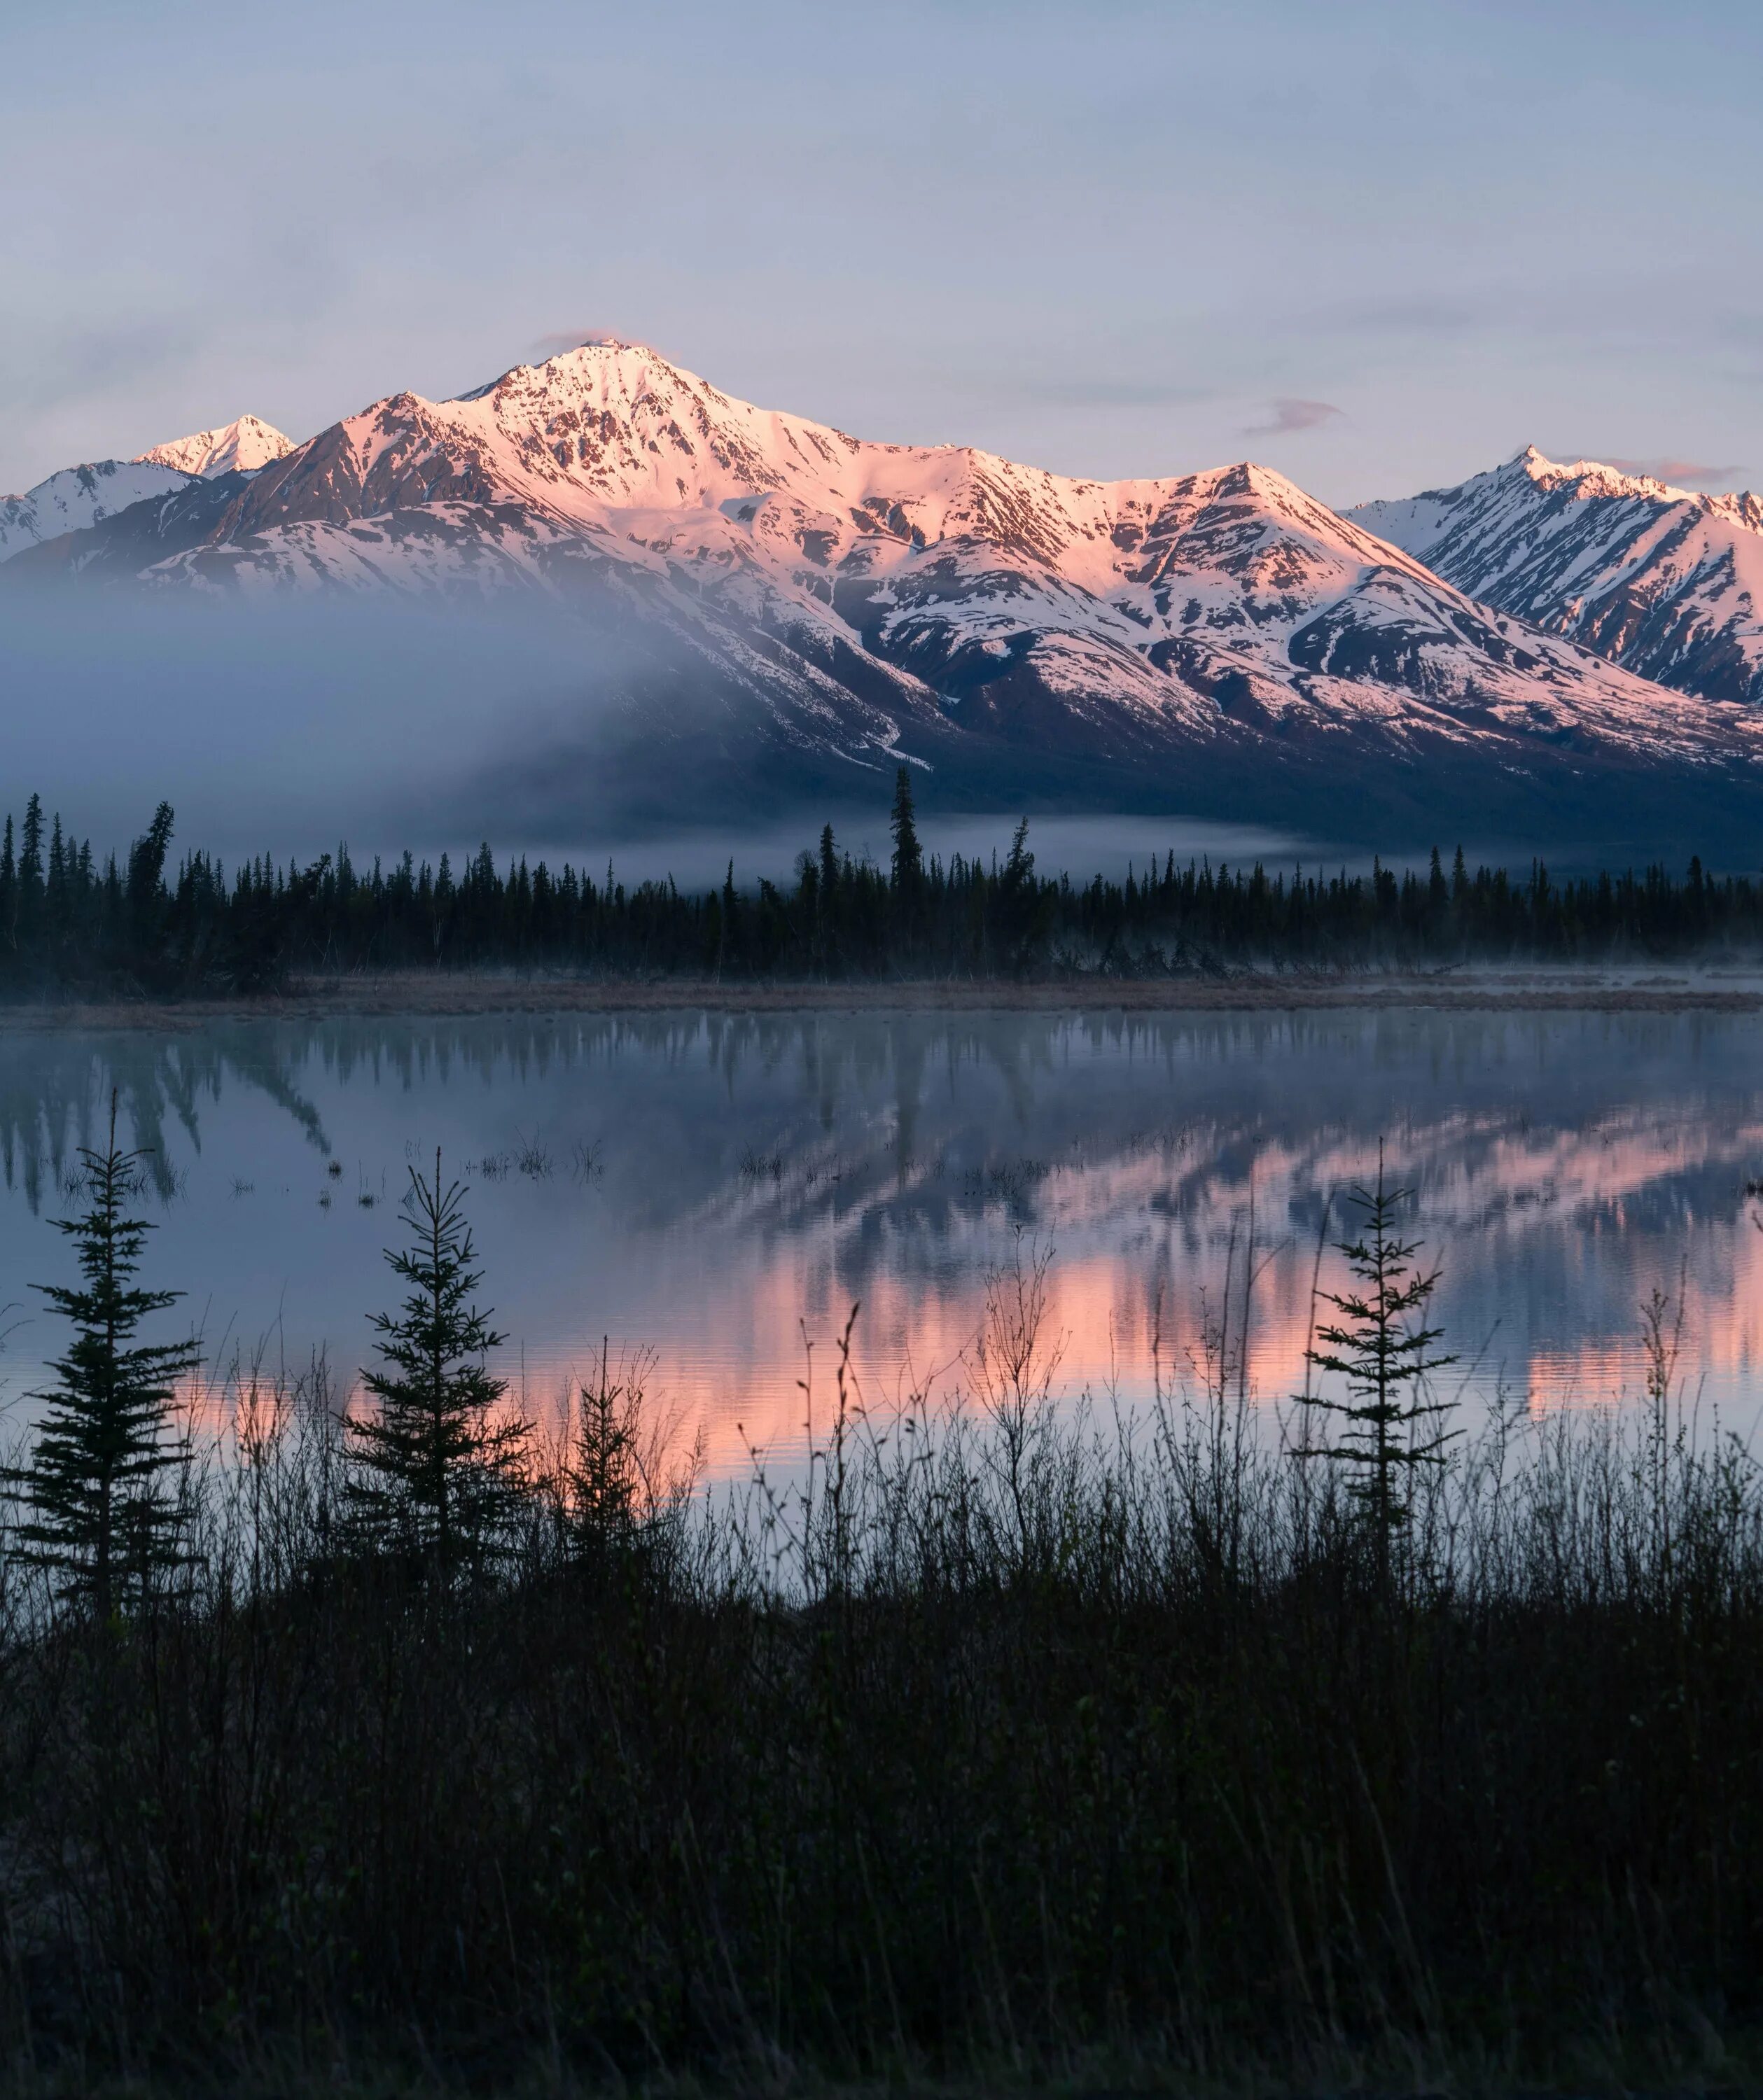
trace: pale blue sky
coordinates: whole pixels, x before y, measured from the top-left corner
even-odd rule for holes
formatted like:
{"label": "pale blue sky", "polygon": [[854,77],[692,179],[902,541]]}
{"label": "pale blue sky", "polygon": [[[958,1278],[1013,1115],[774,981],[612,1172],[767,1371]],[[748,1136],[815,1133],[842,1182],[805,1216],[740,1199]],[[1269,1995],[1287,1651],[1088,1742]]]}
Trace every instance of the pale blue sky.
{"label": "pale blue sky", "polygon": [[1553,452],[1681,462],[1763,483],[1763,7],[1598,0],[1156,5],[974,0],[591,5],[475,0],[63,2],[0,23],[0,491],[252,410],[300,438],[391,390],[456,394],[573,332],[602,329],[646,339],[729,391],[885,439],[971,442],[1059,470],[1106,475],[1178,472],[1252,454],[1340,504],[1460,477],[1534,442]]}

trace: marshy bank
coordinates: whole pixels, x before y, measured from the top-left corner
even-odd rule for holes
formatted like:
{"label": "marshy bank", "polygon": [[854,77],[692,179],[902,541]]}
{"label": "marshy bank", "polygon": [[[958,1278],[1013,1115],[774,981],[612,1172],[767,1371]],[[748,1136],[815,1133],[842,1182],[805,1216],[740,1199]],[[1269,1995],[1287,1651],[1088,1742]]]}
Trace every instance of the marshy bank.
{"label": "marshy bank", "polygon": [[[679,2080],[776,2091],[829,2081],[1279,2089],[1746,2084],[1763,2006],[1763,1477],[1735,1440],[1697,1434],[1677,1377],[1671,1308],[1653,1305],[1645,1403],[1633,1414],[1500,1417],[1401,1479],[1399,1502],[1368,1524],[1363,1467],[1303,1462],[1252,1425],[1239,1333],[1217,1329],[1189,1379],[1131,1414],[1057,1405],[1041,1268],[1032,1259],[996,1277],[962,1393],[872,1409],[840,1352],[805,1363],[800,1462],[707,1495],[647,1396],[644,1361],[603,1360],[555,1440],[526,1435],[514,1468],[470,1440],[508,1427],[493,1394],[445,1381],[481,1361],[463,1290],[435,1375],[388,1353],[382,1410],[453,1393],[471,1489],[444,1531],[418,1441],[378,1471],[321,1370],[293,1387],[235,1375],[207,1396],[201,1449],[166,1449],[157,1529],[119,1533],[109,1608],[94,1610],[90,1550],[46,1563],[15,1527],[0,1566],[0,2035],[20,2079],[140,2073],[185,2089],[403,2080],[554,2089]],[[417,1334],[428,1283],[471,1276],[415,1233],[415,1299],[387,1334]]]}

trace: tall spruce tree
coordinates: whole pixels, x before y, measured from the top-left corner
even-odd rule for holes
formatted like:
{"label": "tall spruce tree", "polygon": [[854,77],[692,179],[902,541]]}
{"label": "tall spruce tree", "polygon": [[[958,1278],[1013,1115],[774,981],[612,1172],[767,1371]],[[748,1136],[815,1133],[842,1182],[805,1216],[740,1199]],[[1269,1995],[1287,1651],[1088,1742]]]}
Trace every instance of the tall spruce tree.
{"label": "tall spruce tree", "polygon": [[3,835],[0,835],[0,936],[11,949],[17,949],[19,889],[14,849],[14,823],[9,813],[4,821]]}
{"label": "tall spruce tree", "polygon": [[88,1604],[101,1621],[108,1621],[129,1585],[144,1593],[157,1575],[176,1563],[178,1513],[166,1478],[182,1458],[171,1434],[176,1382],[201,1361],[194,1341],[143,1344],[134,1339],[143,1320],[176,1304],[182,1292],[141,1290],[132,1284],[149,1224],[126,1214],[126,1201],[139,1185],[135,1163],[146,1155],[118,1148],[113,1094],[107,1147],[80,1150],[91,1204],[80,1217],[53,1221],[76,1245],[82,1286],[35,1286],[76,1330],[68,1353],[51,1364],[57,1385],[30,1396],[46,1409],[28,1466],[7,1471],[7,1484],[22,1493],[29,1512],[18,1534],[26,1555],[55,1571],[63,1593]]}
{"label": "tall spruce tree", "polygon": [[383,1368],[363,1373],[364,1385],[378,1404],[374,1415],[347,1422],[347,1446],[355,1467],[348,1498],[356,1519],[375,1543],[411,1552],[444,1579],[465,1561],[492,1553],[520,1498],[529,1423],[493,1418],[507,1385],[488,1373],[484,1360],[504,1339],[470,1299],[482,1279],[463,1207],[466,1190],[459,1182],[444,1185],[439,1150],[432,1184],[412,1168],[405,1203],[410,1225],[410,1246],[387,1251],[386,1260],[411,1290],[397,1312],[374,1317]]}
{"label": "tall spruce tree", "polygon": [[899,960],[906,961],[917,951],[925,928],[926,887],[923,852],[917,832],[910,771],[904,765],[898,770],[890,821],[894,845],[890,870],[891,914]]}
{"label": "tall spruce tree", "polygon": [[174,826],[174,812],[169,802],[161,801],[146,832],[132,844],[129,852],[126,880],[130,966],[137,972],[150,971],[158,960],[157,951],[166,901],[164,883],[164,871]]}
{"label": "tall spruce tree", "polygon": [[17,890],[15,923],[17,945],[29,948],[38,936],[45,881],[41,796],[33,792],[28,801],[23,823],[16,879]]}
{"label": "tall spruce tree", "polygon": [[824,971],[831,966],[837,958],[839,940],[840,896],[840,869],[833,825],[824,823],[820,837],[815,917],[812,936],[812,955],[815,965]]}
{"label": "tall spruce tree", "polygon": [[904,899],[917,898],[923,877],[923,854],[916,826],[910,769],[902,765],[897,771],[895,790],[890,821],[894,842],[890,874],[893,889]]}
{"label": "tall spruce tree", "polygon": [[996,917],[1003,955],[1014,968],[1027,963],[1041,933],[1045,901],[1035,878],[1035,854],[1027,847],[1028,820],[1021,818],[1014,831],[1010,849],[996,883]]}
{"label": "tall spruce tree", "polygon": [[[1403,1240],[1398,1231],[1397,1213],[1412,1191],[1387,1188],[1381,1148],[1375,1189],[1354,1189],[1348,1200],[1360,1214],[1359,1230],[1336,1246],[1363,1288],[1321,1295],[1340,1318],[1318,1329],[1305,1359],[1311,1370],[1330,1374],[1345,1382],[1345,1398],[1317,1392],[1308,1382],[1297,1402],[1305,1411],[1307,1431],[1297,1455],[1342,1465],[1349,1470],[1349,1491],[1367,1528],[1380,1589],[1387,1590],[1410,1525],[1410,1485],[1418,1471],[1441,1465],[1453,1432],[1442,1426],[1450,1405],[1428,1398],[1427,1378],[1456,1359],[1433,1352],[1444,1330],[1421,1324],[1442,1272],[1416,1265],[1421,1242]],[[1321,1439],[1312,1442],[1308,1423],[1316,1423]]]}

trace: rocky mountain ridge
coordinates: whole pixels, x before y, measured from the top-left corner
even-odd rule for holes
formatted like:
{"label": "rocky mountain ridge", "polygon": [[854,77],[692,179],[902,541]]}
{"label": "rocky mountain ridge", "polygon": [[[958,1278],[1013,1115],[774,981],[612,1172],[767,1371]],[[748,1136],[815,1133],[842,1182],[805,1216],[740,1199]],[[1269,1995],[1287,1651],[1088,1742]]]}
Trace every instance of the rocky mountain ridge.
{"label": "rocky mountain ridge", "polygon": [[1664,768],[1750,788],[1758,748],[1749,713],[1653,684],[1453,585],[1407,547],[1320,505],[1281,474],[1248,461],[1181,476],[1106,483],[1053,474],[969,448],[882,444],[734,399],[642,346],[603,340],[511,371],[457,400],[392,395],[263,465],[182,483],[19,556],[0,573],[25,589],[56,580],[241,602],[314,594],[391,602],[532,602],[618,636],[629,738],[682,743],[714,720],[716,749],[773,766],[788,754],[835,780],[912,758],[948,782],[1036,783],[1034,792],[1291,810],[1343,788],[1384,808],[1482,797],[1542,809],[1583,801]]}
{"label": "rocky mountain ridge", "polygon": [[129,461],[104,460],[60,470],[20,495],[0,497],[0,563],[29,547],[88,528],[135,505],[175,493],[195,479],[255,470],[294,450],[293,441],[254,416],[246,415],[228,425],[157,445]]}
{"label": "rocky mountain ridge", "polygon": [[96,524],[117,512],[183,487],[189,478],[179,470],[152,463],[106,460],[57,471],[22,494],[0,498],[0,563],[24,550]]}
{"label": "rocky mountain ridge", "polygon": [[1368,502],[1344,514],[1352,521],[1399,545],[1465,593],[1550,632],[1574,640],[1644,678],[1717,702],[1763,703],[1763,502],[1752,492],[1714,494],[1692,491],[1586,460],[1558,464],[1530,446],[1505,465],[1459,484],[1402,501]]}

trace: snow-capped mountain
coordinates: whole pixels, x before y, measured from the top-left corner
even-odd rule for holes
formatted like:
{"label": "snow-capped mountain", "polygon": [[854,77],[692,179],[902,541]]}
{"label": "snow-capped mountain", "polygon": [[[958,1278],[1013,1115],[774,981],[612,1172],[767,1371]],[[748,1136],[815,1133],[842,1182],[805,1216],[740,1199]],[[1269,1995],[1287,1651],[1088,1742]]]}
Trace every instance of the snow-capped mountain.
{"label": "snow-capped mountain", "polygon": [[20,586],[55,576],[241,600],[320,592],[393,602],[518,597],[616,626],[639,667],[629,690],[633,735],[667,733],[682,682],[699,681],[723,737],[811,755],[837,778],[912,757],[976,793],[1005,778],[1075,797],[1151,796],[1292,813],[1332,782],[1390,808],[1456,798],[1549,807],[1664,765],[1749,781],[1758,745],[1749,719],[1664,690],[1470,598],[1407,551],[1319,504],[1281,475],[1248,462],[1177,478],[1106,483],[1062,477],[973,449],[881,444],[733,399],[645,347],[611,341],[587,344],[448,402],[391,395],[260,467],[179,485],[7,566]]}
{"label": "snow-capped mountain", "polygon": [[157,446],[129,461],[104,460],[60,470],[23,494],[0,498],[0,563],[29,548],[96,524],[132,505],[175,493],[197,479],[214,479],[232,472],[254,472],[294,450],[293,441],[255,417],[247,415],[228,425]]}
{"label": "snow-capped mountain", "polygon": [[1368,502],[1345,514],[1352,521],[1403,548],[1467,593],[1553,633],[1569,637],[1644,677],[1716,700],[1763,702],[1763,504],[1755,494],[1707,494],[1623,473],[1596,461],[1553,462],[1531,446],[1508,463],[1458,485],[1402,501]]}
{"label": "snow-capped mountain", "polygon": [[152,463],[107,460],[60,470],[23,494],[0,498],[0,563],[25,549],[93,525],[116,512],[183,486],[189,477],[175,468]]}
{"label": "snow-capped mountain", "polygon": [[139,461],[157,463],[197,477],[210,478],[235,471],[253,472],[294,451],[294,441],[255,416],[245,415],[228,424],[156,446],[138,457]]}

